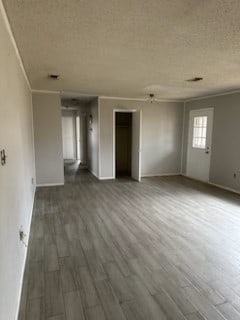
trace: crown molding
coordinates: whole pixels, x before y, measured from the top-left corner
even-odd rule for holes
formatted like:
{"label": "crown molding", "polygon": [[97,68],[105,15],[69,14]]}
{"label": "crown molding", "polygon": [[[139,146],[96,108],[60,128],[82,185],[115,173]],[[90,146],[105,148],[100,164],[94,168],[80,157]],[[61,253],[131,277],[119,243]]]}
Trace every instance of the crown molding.
{"label": "crown molding", "polygon": [[229,95],[233,94],[240,93],[240,89],[238,89],[236,90],[228,91],[220,93],[214,94],[211,95],[211,94],[203,96],[194,97],[194,98],[187,99],[184,101],[185,103],[193,101],[202,100],[210,98],[214,98],[215,97]]}
{"label": "crown molding", "polygon": [[55,94],[60,94],[61,92],[60,91],[48,90],[44,90],[32,89],[32,91],[31,89],[32,93],[40,93]]}
{"label": "crown molding", "polygon": [[[99,102],[101,99],[110,100],[115,100],[132,101],[147,102],[147,99],[139,98],[120,97],[110,96],[101,96],[90,94],[82,94],[79,92],[80,95],[85,96],[95,97],[98,98]],[[48,90],[32,89],[32,93],[41,93],[56,94],[60,94],[63,92],[61,91]],[[165,99],[157,99],[157,98],[153,100],[156,102],[178,102],[184,103],[184,100]]]}
{"label": "crown molding", "polygon": [[3,17],[4,23],[6,27],[8,33],[10,37],[12,43],[18,60],[25,79],[28,86],[29,90],[31,90],[31,86],[25,69],[20,53],[15,40],[10,23],[4,6],[2,0],[0,0],[0,11]]}
{"label": "crown molding", "polygon": [[[123,100],[144,102],[147,102],[147,98],[145,99],[141,98],[137,98],[121,97],[109,96],[105,96],[101,95],[103,96],[99,96],[99,99],[114,100]],[[155,97],[154,102],[180,102],[184,103],[184,100],[182,99],[162,99],[156,98]]]}
{"label": "crown molding", "polygon": [[[157,99],[159,98],[154,99],[154,102],[167,102],[172,103],[170,102],[177,103],[187,103],[193,101],[202,100],[215,97],[229,95],[233,94],[240,93],[240,89],[236,90],[234,90],[215,94],[195,97],[189,99],[183,100],[185,99]],[[147,99],[140,98],[120,97],[99,95],[101,96],[90,94],[84,94],[78,93],[84,96],[90,96],[98,98],[99,102],[101,99],[106,100],[113,100],[132,101],[147,102]],[[32,93],[40,93],[57,94],[61,94],[62,90],[56,91],[58,90],[49,90],[31,89]]]}

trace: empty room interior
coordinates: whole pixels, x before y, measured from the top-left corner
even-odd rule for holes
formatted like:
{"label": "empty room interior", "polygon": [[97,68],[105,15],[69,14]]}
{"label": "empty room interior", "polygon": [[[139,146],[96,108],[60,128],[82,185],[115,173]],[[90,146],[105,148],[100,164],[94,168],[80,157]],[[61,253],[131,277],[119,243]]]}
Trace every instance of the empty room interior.
{"label": "empty room interior", "polygon": [[0,0],[0,293],[0,320],[240,320],[240,0],[207,0],[124,0],[120,1],[46,0]]}

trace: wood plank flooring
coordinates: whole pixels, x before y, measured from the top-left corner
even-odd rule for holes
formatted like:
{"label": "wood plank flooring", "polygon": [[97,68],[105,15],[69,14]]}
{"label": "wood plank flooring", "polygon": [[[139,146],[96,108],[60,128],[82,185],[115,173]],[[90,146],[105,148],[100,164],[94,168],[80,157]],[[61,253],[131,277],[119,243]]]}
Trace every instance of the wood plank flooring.
{"label": "wood plank flooring", "polygon": [[65,187],[37,188],[22,295],[19,320],[179,320],[233,320],[240,319],[240,197],[236,195],[181,177],[146,178],[140,183],[124,179],[100,182],[85,170],[80,170],[76,173],[70,166],[67,171]]}

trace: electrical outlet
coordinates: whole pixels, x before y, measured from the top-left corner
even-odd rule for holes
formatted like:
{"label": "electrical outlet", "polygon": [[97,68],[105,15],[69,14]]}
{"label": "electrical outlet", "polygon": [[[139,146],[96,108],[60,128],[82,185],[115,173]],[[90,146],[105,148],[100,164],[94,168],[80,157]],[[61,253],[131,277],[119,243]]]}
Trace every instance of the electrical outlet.
{"label": "electrical outlet", "polygon": [[23,230],[19,230],[19,235],[20,241],[23,241],[25,235],[24,234]]}
{"label": "electrical outlet", "polygon": [[27,247],[27,245],[24,239],[26,236],[26,235],[23,230],[23,228],[21,225],[19,232],[19,237],[20,241],[24,244],[25,247]]}

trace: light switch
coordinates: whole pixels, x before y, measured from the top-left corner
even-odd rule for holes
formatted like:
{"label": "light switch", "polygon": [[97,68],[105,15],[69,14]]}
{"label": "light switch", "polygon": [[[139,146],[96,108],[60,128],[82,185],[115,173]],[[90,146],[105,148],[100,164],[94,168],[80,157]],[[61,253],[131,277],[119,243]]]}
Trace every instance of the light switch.
{"label": "light switch", "polygon": [[0,152],[1,164],[2,166],[6,164],[6,160],[7,156],[6,157],[5,151],[3,148]]}

